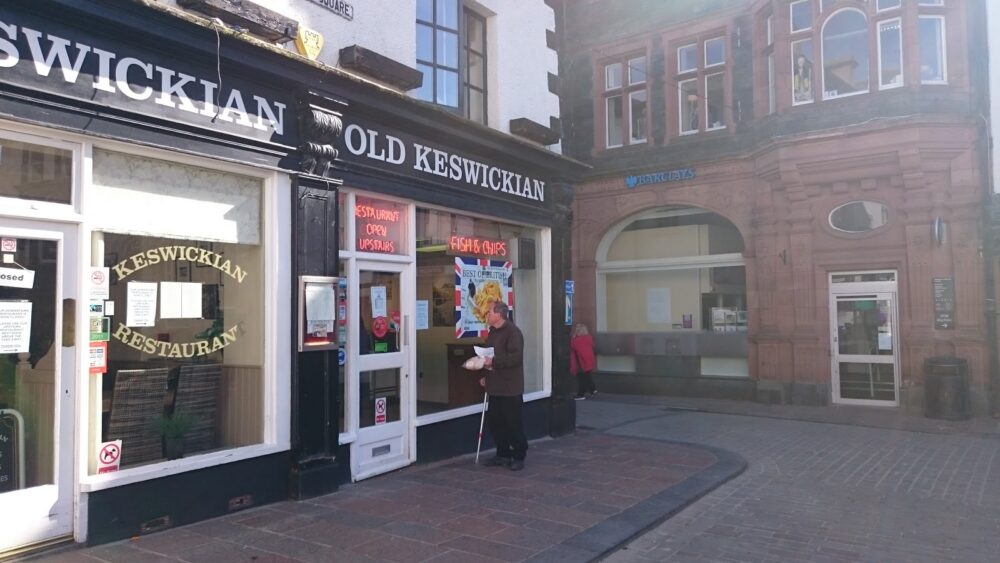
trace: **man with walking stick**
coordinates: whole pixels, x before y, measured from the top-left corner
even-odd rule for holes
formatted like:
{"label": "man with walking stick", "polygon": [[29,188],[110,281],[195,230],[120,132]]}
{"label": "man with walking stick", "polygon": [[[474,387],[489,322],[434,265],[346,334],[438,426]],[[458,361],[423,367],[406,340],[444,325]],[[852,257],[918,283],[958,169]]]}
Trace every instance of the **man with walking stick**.
{"label": "man with walking stick", "polygon": [[504,302],[494,301],[488,310],[486,320],[490,327],[485,346],[493,348],[493,356],[485,358],[485,376],[479,380],[489,396],[487,417],[489,430],[496,444],[496,456],[486,462],[486,466],[504,466],[513,471],[523,470],[528,445],[522,422],[522,398],[524,390],[523,355],[524,342],[521,330],[508,319],[509,308]]}

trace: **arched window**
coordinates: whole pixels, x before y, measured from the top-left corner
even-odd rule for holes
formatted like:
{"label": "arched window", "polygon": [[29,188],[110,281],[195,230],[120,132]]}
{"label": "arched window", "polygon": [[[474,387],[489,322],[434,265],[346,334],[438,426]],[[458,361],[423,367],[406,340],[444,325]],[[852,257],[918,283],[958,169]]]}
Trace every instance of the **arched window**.
{"label": "arched window", "polygon": [[824,99],[828,99],[868,92],[869,88],[869,56],[868,25],[864,14],[856,9],[844,9],[832,15],[824,24],[822,35],[823,88]]}
{"label": "arched window", "polygon": [[653,210],[629,218],[607,233],[598,248],[598,329],[607,332],[644,332],[746,330],[746,283],[743,239],[737,228],[725,218],[703,209],[672,207]]}

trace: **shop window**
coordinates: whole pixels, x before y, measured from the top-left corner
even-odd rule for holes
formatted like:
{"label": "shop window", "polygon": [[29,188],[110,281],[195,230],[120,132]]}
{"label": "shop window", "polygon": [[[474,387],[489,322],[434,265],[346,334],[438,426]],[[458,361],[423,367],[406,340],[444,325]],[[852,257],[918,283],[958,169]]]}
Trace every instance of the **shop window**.
{"label": "shop window", "polygon": [[419,99],[452,108],[472,120],[487,124],[487,53],[486,18],[477,13],[457,0],[418,0],[416,8],[416,49],[417,69],[423,73],[422,86],[413,94]]}
{"label": "shop window", "polygon": [[636,56],[604,65],[604,77],[605,93],[604,97],[605,113],[606,148],[612,148],[630,144],[644,143],[647,139],[648,121],[648,111],[646,81],[646,56]]}
{"label": "shop window", "polygon": [[878,45],[879,57],[879,82],[880,90],[903,86],[903,62],[901,20],[897,18],[879,23]]}
{"label": "shop window", "polygon": [[846,9],[832,15],[824,25],[822,35],[823,85],[824,99],[829,99],[864,93],[869,89],[869,60],[867,35],[868,27],[864,13],[854,9]]}
{"label": "shop window", "polygon": [[[96,442],[120,440],[122,469],[178,457],[262,443],[265,435],[265,378],[274,376],[264,369],[269,344],[265,342],[265,295],[261,180],[153,159],[94,149],[92,188],[89,202],[95,212],[93,247],[103,249],[103,264],[110,269],[110,297],[102,312],[92,316],[91,340],[107,340],[106,371],[91,378],[95,430],[88,452],[96,456]],[[90,471],[95,472],[96,458],[90,457]]]}
{"label": "shop window", "polygon": [[474,354],[473,347],[483,344],[487,331],[485,316],[490,301],[501,299],[512,305],[513,320],[523,333],[526,343],[524,357],[525,393],[544,390],[543,347],[547,341],[542,332],[542,272],[535,253],[540,241],[538,230],[444,211],[417,208],[417,298],[417,408],[418,416],[479,403],[483,397],[477,374],[461,368],[461,364]]}
{"label": "shop window", "polygon": [[831,212],[829,218],[830,225],[836,230],[849,233],[861,233],[877,229],[888,223],[888,208],[880,203],[868,201],[853,201],[838,207]]}
{"label": "shop window", "polygon": [[65,204],[71,203],[72,193],[72,170],[73,156],[70,150],[54,148],[7,139],[0,139],[0,197],[5,197]]}
{"label": "shop window", "polygon": [[944,18],[939,16],[919,16],[919,43],[921,82],[925,84],[947,84]]}
{"label": "shop window", "polygon": [[665,332],[679,330],[725,332],[746,330],[746,278],[742,255],[743,243],[740,233],[730,222],[715,214],[698,209],[674,208],[646,213],[629,221],[621,228],[612,232],[600,246],[598,271],[603,280],[604,295],[600,297],[599,324],[605,332]]}

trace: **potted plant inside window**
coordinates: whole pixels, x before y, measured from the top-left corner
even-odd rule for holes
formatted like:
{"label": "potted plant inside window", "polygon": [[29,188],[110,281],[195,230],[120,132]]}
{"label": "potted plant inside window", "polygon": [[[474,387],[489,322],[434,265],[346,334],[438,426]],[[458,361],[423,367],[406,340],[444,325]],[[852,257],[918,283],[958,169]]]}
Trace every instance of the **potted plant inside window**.
{"label": "potted plant inside window", "polygon": [[164,456],[169,460],[182,458],[184,454],[184,439],[186,434],[192,426],[195,418],[183,412],[176,412],[169,416],[164,416],[158,420],[156,425],[158,432],[162,435]]}

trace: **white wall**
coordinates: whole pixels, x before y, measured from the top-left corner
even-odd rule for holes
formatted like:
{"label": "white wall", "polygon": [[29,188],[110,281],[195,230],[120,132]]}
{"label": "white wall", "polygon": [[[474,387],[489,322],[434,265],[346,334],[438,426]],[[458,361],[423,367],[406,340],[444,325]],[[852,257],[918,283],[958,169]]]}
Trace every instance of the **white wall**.
{"label": "white wall", "polygon": [[[555,15],[543,0],[466,0],[466,4],[487,18],[488,60],[488,121],[492,128],[509,133],[509,120],[524,117],[545,126],[550,126],[550,116],[559,117],[558,97],[548,90],[548,73],[558,74],[557,53],[546,46],[546,30],[555,30]],[[309,0],[253,0],[258,4],[295,20],[306,27],[319,32],[326,40],[318,61],[331,66],[338,66],[339,49],[357,44],[416,69],[416,0],[349,0],[354,7],[354,19],[349,21]],[[176,0],[160,0],[163,4],[177,7]],[[294,40],[285,44],[285,48],[294,51]],[[556,145],[552,149],[558,152],[560,148]]]}

